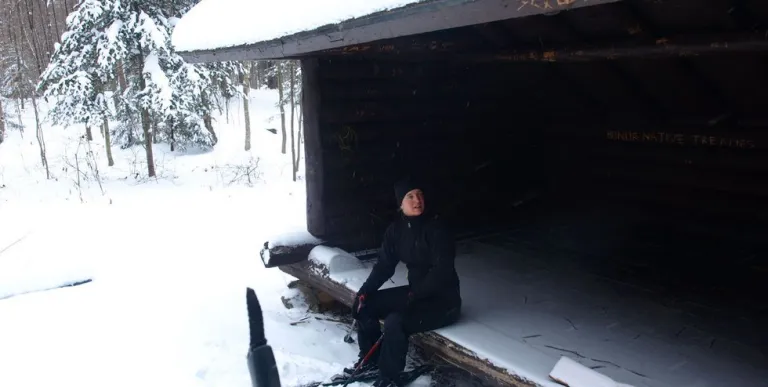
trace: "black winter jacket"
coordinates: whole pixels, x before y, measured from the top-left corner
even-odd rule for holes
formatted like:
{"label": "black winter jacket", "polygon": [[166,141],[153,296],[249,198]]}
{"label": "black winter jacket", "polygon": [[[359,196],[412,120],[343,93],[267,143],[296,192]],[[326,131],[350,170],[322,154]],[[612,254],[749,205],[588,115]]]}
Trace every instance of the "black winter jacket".
{"label": "black winter jacket", "polygon": [[424,214],[418,217],[408,217],[402,214],[386,230],[380,250],[378,260],[368,278],[357,293],[364,294],[376,291],[394,274],[397,264],[401,261],[406,264],[410,289],[415,300],[428,299],[446,303],[446,306],[457,306],[461,303],[459,279],[455,267],[455,241],[443,224],[434,217]]}

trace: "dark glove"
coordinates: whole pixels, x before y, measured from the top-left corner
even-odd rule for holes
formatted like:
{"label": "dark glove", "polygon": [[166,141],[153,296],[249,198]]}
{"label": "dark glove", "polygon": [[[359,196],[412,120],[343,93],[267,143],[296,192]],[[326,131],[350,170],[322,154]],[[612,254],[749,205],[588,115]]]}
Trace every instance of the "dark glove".
{"label": "dark glove", "polygon": [[352,314],[353,318],[357,319],[359,316],[365,305],[366,294],[358,294],[356,297],[352,307]]}
{"label": "dark glove", "polygon": [[414,295],[413,291],[409,291],[407,301],[407,305],[410,306],[415,300],[415,293]]}

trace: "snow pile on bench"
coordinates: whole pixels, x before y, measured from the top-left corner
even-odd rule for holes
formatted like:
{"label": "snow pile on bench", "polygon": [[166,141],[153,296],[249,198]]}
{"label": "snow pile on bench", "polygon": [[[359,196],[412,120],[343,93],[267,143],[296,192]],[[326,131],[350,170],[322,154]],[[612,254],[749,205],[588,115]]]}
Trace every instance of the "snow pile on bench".
{"label": "snow pile on bench", "polygon": [[[344,285],[351,290],[356,291],[360,288],[370,272],[375,261],[362,261],[349,253],[341,249],[321,245],[314,248],[310,253],[309,260],[328,268],[328,277],[335,282]],[[407,270],[404,264],[399,263],[392,278],[386,282],[381,288],[382,289],[406,285],[407,281],[406,274]]]}
{"label": "snow pile on bench", "polygon": [[323,242],[321,240],[313,236],[308,231],[294,231],[290,232],[286,232],[275,235],[269,239],[268,244],[269,248],[290,247],[306,245],[317,245]]}

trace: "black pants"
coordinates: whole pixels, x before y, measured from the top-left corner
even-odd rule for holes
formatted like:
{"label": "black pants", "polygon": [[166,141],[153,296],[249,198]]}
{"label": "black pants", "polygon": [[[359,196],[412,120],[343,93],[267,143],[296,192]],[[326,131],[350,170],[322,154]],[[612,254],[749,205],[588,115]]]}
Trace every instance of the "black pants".
{"label": "black pants", "polygon": [[378,362],[379,370],[383,376],[392,378],[404,369],[408,347],[408,339],[410,335],[440,328],[451,324],[458,320],[460,312],[460,304],[454,305],[427,300],[419,300],[406,307],[407,303],[408,287],[404,286],[382,290],[369,294],[360,313],[357,317],[358,323],[358,341],[361,357],[365,356],[381,335],[379,319],[384,319],[384,335],[379,350],[370,357],[369,362]]}

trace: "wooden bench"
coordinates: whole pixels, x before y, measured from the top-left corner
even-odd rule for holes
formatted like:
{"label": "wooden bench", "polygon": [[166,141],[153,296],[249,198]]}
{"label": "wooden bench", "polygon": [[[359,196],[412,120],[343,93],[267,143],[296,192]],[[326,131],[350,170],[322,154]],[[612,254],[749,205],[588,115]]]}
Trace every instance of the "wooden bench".
{"label": "wooden bench", "polygon": [[[514,374],[483,359],[474,352],[435,332],[427,332],[411,336],[411,342],[430,355],[435,355],[444,361],[468,372],[495,386],[506,387],[528,387],[538,385],[531,381]],[[340,302],[351,307],[355,296],[355,291],[343,284],[330,278],[330,270],[325,264],[312,260],[305,260],[300,262],[278,266],[280,270],[304,282],[310,286],[327,293]]]}

